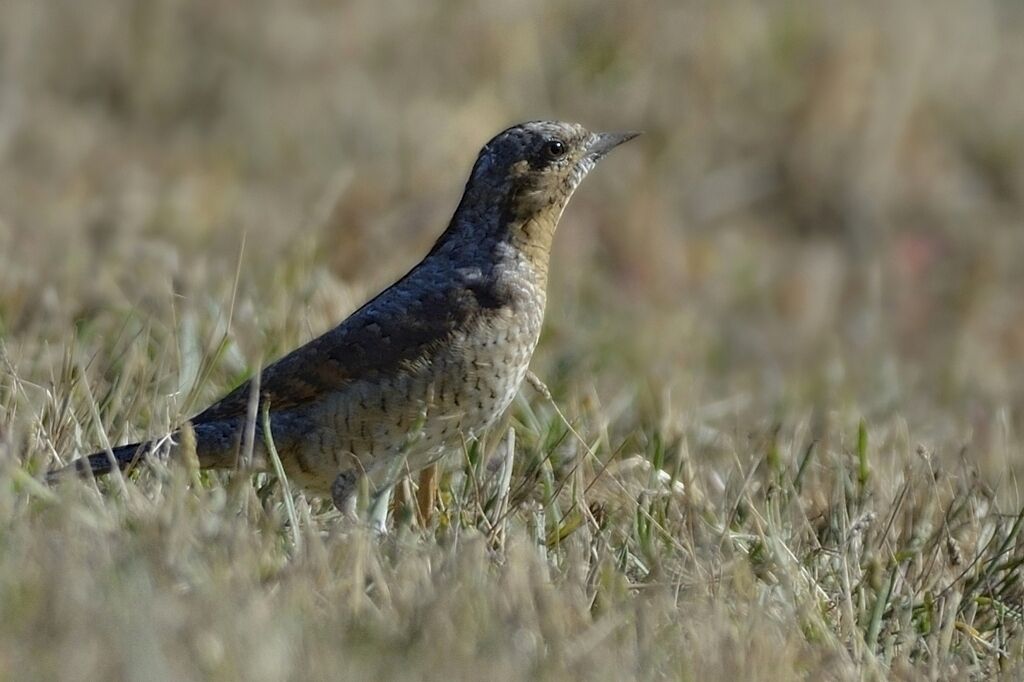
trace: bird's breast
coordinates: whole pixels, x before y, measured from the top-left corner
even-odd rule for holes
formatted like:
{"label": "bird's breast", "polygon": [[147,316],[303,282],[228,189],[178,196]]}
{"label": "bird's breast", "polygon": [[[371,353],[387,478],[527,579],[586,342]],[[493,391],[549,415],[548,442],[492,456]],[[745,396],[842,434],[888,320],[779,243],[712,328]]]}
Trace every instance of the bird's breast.
{"label": "bird's breast", "polygon": [[470,321],[420,359],[394,374],[351,383],[323,403],[317,425],[304,437],[303,456],[295,459],[295,474],[308,489],[324,489],[338,471],[357,467],[374,477],[381,476],[395,455],[405,455],[412,470],[455,448],[491,427],[510,405],[524,379],[541,330],[544,303],[542,295],[525,304],[520,294],[537,295],[525,284],[512,302],[505,305],[479,311]]}

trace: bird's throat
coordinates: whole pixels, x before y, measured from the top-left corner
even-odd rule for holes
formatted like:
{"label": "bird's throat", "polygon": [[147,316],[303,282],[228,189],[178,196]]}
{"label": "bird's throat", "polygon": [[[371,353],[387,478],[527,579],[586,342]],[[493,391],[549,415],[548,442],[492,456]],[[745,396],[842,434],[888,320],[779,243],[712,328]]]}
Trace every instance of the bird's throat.
{"label": "bird's throat", "polygon": [[561,211],[557,214],[538,214],[524,220],[515,222],[509,226],[508,240],[512,246],[520,252],[532,266],[538,277],[546,284],[551,250],[554,236]]}

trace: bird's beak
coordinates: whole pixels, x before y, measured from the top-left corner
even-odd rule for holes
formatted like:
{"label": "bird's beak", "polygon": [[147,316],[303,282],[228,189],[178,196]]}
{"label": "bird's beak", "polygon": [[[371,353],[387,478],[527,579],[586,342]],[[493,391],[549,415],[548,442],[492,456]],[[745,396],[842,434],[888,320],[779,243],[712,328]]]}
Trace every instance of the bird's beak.
{"label": "bird's beak", "polygon": [[614,148],[640,135],[642,133],[630,131],[631,132],[608,132],[595,134],[587,149],[586,156],[590,157],[595,162],[604,156]]}

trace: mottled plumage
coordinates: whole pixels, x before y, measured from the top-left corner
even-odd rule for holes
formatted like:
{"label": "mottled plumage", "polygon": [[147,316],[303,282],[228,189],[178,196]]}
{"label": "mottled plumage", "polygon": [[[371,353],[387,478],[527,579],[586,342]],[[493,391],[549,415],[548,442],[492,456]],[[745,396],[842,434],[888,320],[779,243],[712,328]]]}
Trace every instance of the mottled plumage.
{"label": "mottled plumage", "polygon": [[[529,122],[502,131],[481,150],[452,221],[426,257],[406,275],[331,330],[266,367],[260,377],[260,401],[269,406],[272,437],[289,478],[314,494],[332,494],[339,506],[360,474],[367,474],[375,485],[389,485],[388,473],[402,457],[414,471],[491,426],[507,408],[521,384],[540,333],[544,313],[550,245],[560,216],[576,187],[604,154],[635,134],[592,134],[575,123]],[[203,467],[234,467],[246,421],[251,388],[249,381],[191,419],[199,462]],[[116,464],[124,469],[153,446],[147,442],[114,448]],[[71,465],[104,474],[112,468],[109,455],[102,451]],[[254,450],[258,461],[264,459],[262,435],[258,426]]]}

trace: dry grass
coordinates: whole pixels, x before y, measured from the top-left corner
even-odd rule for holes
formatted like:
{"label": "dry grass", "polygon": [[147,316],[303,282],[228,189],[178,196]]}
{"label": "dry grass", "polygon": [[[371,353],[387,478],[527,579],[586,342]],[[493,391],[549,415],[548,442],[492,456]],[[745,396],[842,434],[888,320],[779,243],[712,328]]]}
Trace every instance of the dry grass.
{"label": "dry grass", "polygon": [[[170,0],[53,3],[13,0],[0,5],[0,636],[0,679],[295,679],[378,678],[809,679],[1019,677],[1024,666],[1023,500],[1018,489],[1024,430],[1024,105],[1024,12],[1013,2],[929,2],[817,7],[795,2],[647,3],[636,7],[527,0],[486,9],[464,4],[295,3]],[[592,174],[567,212],[557,241],[546,330],[533,365],[555,402],[526,386],[513,411],[515,470],[504,478],[505,430],[481,448],[453,456],[428,528],[399,503],[391,536],[379,541],[302,495],[289,510],[272,477],[204,474],[159,465],[131,477],[48,489],[39,482],[46,467],[101,445],[163,432],[270,359],[332,325],[414,261],[444,226],[479,144],[511,121],[552,116],[648,133]]]}

